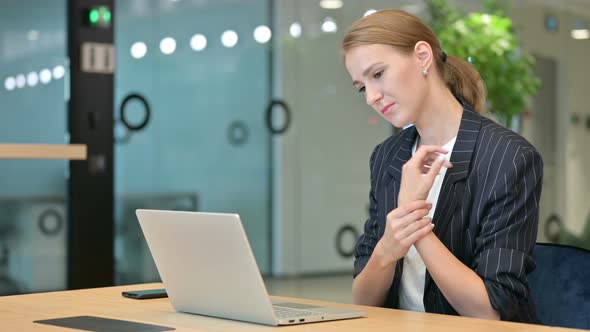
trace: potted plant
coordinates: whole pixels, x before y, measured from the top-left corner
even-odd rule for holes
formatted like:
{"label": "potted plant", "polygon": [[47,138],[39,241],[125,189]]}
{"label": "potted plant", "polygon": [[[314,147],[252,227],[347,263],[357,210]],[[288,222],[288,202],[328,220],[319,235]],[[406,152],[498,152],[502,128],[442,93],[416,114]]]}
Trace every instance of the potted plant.
{"label": "potted plant", "polygon": [[535,94],[540,87],[540,80],[534,75],[534,58],[522,50],[516,38],[512,22],[495,0],[488,0],[484,1],[485,12],[465,14],[448,4],[447,0],[427,0],[426,4],[430,15],[430,25],[438,36],[443,49],[447,53],[467,60],[476,68],[484,80],[487,88],[488,111],[507,127],[512,128],[514,118],[524,111],[529,97]]}

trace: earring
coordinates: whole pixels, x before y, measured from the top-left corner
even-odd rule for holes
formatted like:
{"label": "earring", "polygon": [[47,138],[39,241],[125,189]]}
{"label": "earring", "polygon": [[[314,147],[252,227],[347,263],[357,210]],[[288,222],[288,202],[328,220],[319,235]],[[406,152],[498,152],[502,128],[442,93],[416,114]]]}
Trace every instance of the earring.
{"label": "earring", "polygon": [[426,77],[428,73],[428,69],[427,68],[423,68],[422,73],[424,77]]}

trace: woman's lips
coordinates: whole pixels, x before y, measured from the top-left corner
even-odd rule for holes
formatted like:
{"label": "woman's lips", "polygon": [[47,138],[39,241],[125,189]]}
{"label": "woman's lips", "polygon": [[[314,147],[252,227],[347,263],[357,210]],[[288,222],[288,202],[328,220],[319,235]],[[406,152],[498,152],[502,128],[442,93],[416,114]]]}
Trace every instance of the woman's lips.
{"label": "woman's lips", "polygon": [[381,113],[384,115],[388,115],[392,111],[393,107],[394,104],[395,106],[395,103],[392,103],[385,106],[381,109]]}

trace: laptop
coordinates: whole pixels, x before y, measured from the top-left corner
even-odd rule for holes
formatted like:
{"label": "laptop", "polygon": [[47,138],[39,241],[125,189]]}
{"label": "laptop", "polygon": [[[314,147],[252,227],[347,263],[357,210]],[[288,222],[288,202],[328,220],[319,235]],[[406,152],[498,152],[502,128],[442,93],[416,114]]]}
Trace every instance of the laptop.
{"label": "laptop", "polygon": [[290,302],[272,302],[269,297],[239,216],[235,214],[153,210],[137,209],[136,213],[149,248],[172,305],[177,311],[275,326],[354,318],[367,316],[367,311],[319,306]]}

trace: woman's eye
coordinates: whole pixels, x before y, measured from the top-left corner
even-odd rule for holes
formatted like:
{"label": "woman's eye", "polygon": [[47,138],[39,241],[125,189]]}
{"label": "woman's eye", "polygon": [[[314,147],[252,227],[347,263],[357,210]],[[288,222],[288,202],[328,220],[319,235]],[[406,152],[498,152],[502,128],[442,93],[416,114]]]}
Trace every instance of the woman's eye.
{"label": "woman's eye", "polygon": [[364,93],[365,91],[365,87],[363,86],[361,86],[358,90],[359,93]]}
{"label": "woman's eye", "polygon": [[377,72],[372,76],[376,79],[378,79],[382,76],[383,72],[384,71],[379,71]]}

